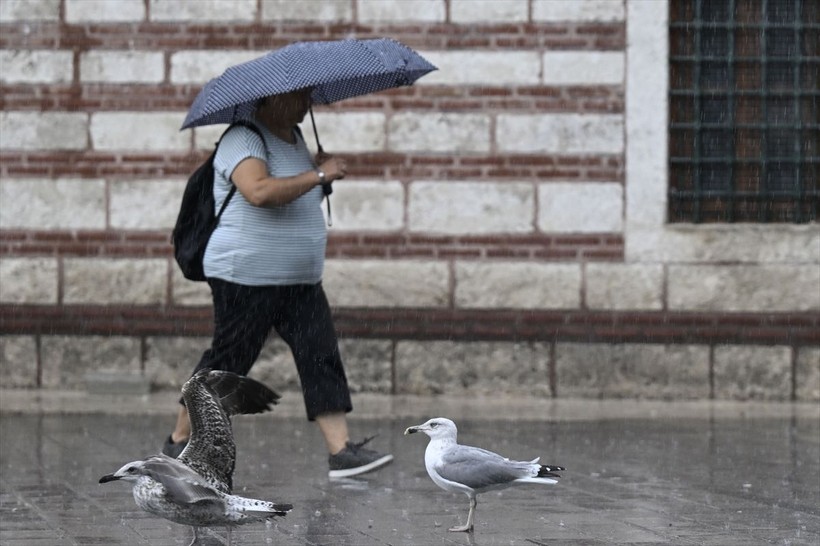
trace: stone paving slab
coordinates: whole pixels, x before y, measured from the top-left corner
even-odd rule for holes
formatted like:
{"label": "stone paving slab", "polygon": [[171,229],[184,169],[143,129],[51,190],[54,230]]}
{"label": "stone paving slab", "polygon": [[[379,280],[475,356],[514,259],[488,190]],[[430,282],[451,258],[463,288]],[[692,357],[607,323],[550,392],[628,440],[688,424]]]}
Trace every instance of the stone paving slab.
{"label": "stone paving slab", "polygon": [[[394,464],[361,479],[329,481],[323,442],[317,430],[303,418],[300,399],[287,395],[272,414],[236,417],[234,423],[238,452],[235,491],[241,495],[294,503],[294,511],[274,524],[250,524],[233,530],[234,545],[521,545],[693,545],[820,545],[820,407],[799,404],[683,403],[616,401],[354,397],[358,409],[350,418],[355,438],[379,432],[375,447],[395,454]],[[68,392],[53,397],[38,392],[39,401],[11,400],[0,390],[0,543],[4,546],[70,545],[188,545],[191,529],[151,516],[136,508],[127,483],[98,484],[98,478],[127,462],[156,452],[171,424],[174,393],[160,393],[117,402],[93,394],[77,400]],[[428,440],[423,435],[403,436],[403,429],[437,415],[452,417],[460,427],[460,442],[489,448],[511,457],[541,459],[568,468],[557,486],[526,486],[479,495],[474,534],[448,533],[447,528],[466,519],[467,497],[439,490],[426,475],[422,456]],[[210,530],[203,544],[225,544],[225,529]]]}

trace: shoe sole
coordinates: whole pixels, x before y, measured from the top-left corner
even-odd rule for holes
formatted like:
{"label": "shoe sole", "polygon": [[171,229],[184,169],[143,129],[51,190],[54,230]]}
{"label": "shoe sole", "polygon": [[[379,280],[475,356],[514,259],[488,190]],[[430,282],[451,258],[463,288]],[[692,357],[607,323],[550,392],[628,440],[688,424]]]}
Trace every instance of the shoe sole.
{"label": "shoe sole", "polygon": [[393,455],[386,455],[365,465],[353,468],[334,470],[330,470],[328,474],[328,478],[342,478],[351,477],[373,471],[393,461]]}

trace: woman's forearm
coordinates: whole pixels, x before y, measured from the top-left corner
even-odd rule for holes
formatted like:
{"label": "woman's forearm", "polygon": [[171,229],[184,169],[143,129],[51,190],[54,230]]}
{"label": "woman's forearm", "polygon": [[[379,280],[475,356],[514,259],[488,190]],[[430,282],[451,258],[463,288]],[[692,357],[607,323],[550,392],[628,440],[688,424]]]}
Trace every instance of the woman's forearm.
{"label": "woman's forearm", "polygon": [[283,178],[266,177],[255,180],[234,181],[238,189],[250,205],[262,207],[273,207],[288,204],[309,191],[319,184],[320,180],[316,171],[311,170],[291,177]]}

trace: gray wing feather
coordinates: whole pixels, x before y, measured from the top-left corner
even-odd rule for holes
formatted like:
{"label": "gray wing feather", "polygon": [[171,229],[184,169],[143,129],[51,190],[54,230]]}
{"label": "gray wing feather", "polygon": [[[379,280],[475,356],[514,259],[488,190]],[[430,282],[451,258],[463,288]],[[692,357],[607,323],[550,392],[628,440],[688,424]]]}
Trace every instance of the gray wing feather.
{"label": "gray wing feather", "polygon": [[161,455],[147,459],[144,468],[145,473],[165,487],[168,500],[181,505],[212,502],[223,504],[222,499],[217,492],[192,470],[177,460],[166,456]]}
{"label": "gray wing feather", "polygon": [[271,410],[273,405],[277,404],[280,396],[263,384],[251,378],[227,372],[213,372],[206,375],[206,382],[211,388],[214,394],[218,397],[223,408],[228,416],[239,414],[249,414],[260,413]]}
{"label": "gray wing feather", "polygon": [[459,445],[444,454],[440,463],[436,468],[439,475],[445,479],[462,484],[477,490],[490,487],[496,487],[508,484],[517,479],[531,475],[528,467],[530,463],[508,460],[497,454],[477,447]]}

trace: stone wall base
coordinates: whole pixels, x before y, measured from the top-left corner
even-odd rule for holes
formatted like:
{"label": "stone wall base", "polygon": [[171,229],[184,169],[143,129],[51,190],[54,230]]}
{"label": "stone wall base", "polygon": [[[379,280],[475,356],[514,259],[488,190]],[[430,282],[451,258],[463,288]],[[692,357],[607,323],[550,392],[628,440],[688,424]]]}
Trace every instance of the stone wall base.
{"label": "stone wall base", "polygon": [[[782,400],[820,401],[820,347],[812,345],[775,345],[671,343],[589,343],[585,342],[405,340],[348,338],[339,341],[352,391],[392,394],[524,395],[551,398],[581,397],[596,398]],[[208,337],[65,335],[0,335],[0,381],[4,388],[90,389],[87,379],[90,375],[109,374],[132,378],[136,374],[146,378],[154,389],[179,389],[210,342]],[[280,339],[273,337],[267,344],[250,374],[279,391],[298,391],[300,387],[290,352]]]}

